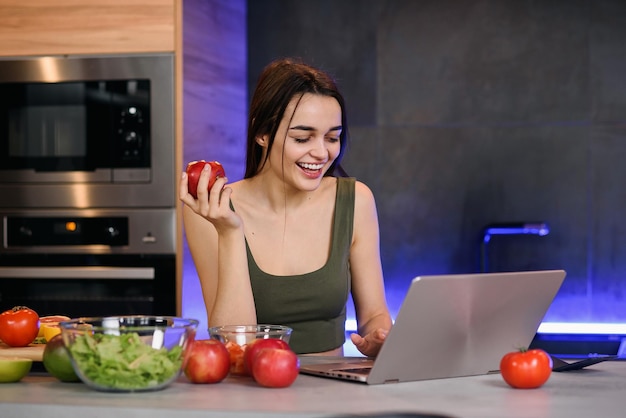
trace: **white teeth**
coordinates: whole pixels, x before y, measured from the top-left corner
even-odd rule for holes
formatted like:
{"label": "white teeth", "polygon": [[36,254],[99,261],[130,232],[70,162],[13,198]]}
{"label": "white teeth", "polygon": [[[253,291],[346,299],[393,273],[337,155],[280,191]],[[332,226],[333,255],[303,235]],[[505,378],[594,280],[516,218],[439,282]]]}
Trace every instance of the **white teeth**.
{"label": "white teeth", "polygon": [[323,168],[324,164],[317,164],[303,163],[299,163],[300,166],[306,169],[313,170],[319,170],[319,169]]}

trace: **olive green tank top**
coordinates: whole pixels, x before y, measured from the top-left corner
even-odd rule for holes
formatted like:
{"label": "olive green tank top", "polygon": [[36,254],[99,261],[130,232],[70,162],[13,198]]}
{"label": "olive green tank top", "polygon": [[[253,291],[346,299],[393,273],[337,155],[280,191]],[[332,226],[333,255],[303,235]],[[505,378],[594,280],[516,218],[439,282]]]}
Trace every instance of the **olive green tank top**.
{"label": "olive green tank top", "polygon": [[[276,276],[263,272],[257,265],[246,241],[249,271],[256,309],[258,323],[287,325],[293,329],[290,341],[291,348],[298,354],[328,351],[342,346],[345,341],[346,304],[350,289],[349,257],[353,228],[355,193],[355,178],[337,178],[337,186],[330,255],[325,265],[317,271],[295,276]],[[301,257],[306,257],[307,248],[303,248]]]}

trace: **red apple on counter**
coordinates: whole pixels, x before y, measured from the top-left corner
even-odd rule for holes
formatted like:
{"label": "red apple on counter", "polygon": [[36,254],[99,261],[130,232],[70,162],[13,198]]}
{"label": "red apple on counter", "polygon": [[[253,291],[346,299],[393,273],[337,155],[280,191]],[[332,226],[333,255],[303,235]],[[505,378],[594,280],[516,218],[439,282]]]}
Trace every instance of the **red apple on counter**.
{"label": "red apple on counter", "polygon": [[210,191],[217,178],[226,176],[223,166],[218,161],[210,161],[200,160],[189,162],[187,166],[186,171],[188,178],[188,192],[197,200],[197,189],[200,176],[205,165],[209,164],[211,167],[208,189]]}
{"label": "red apple on counter", "polygon": [[290,349],[272,348],[262,348],[255,357],[252,368],[252,375],[255,381],[261,386],[271,388],[282,388],[290,386],[297,378],[299,371],[299,360],[296,354]]}
{"label": "red apple on counter", "polygon": [[185,376],[193,383],[216,383],[220,382],[228,376],[230,369],[230,358],[229,353],[225,346],[221,341],[213,339],[197,340],[192,343],[187,363],[184,369]]}
{"label": "red apple on counter", "polygon": [[257,339],[253,340],[246,345],[246,349],[244,353],[244,367],[247,374],[252,375],[252,371],[253,363],[257,354],[259,353],[261,349],[267,348],[271,348],[290,349],[288,343],[282,340],[274,338],[269,338],[265,339]]}

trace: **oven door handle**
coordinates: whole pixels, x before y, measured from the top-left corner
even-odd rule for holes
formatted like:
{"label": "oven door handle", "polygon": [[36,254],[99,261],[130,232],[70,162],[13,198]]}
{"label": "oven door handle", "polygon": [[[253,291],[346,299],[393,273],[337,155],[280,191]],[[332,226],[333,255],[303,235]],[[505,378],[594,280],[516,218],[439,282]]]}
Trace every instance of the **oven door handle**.
{"label": "oven door handle", "polygon": [[115,267],[93,266],[69,267],[55,267],[51,266],[43,267],[0,267],[0,278],[29,279],[138,279],[151,280],[155,278],[155,269],[152,267]]}

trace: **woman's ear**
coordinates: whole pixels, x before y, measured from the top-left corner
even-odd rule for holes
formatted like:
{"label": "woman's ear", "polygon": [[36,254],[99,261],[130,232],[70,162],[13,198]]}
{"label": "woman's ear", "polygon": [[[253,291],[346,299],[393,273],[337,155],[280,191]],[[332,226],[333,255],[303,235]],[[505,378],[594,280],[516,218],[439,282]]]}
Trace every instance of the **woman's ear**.
{"label": "woman's ear", "polygon": [[261,146],[262,147],[267,147],[268,143],[268,136],[266,135],[262,135],[264,136],[257,137],[256,140],[257,144]]}

